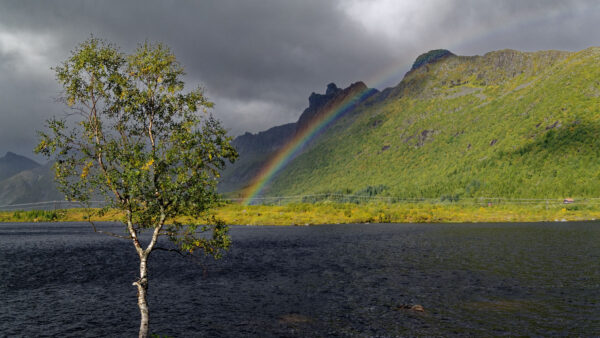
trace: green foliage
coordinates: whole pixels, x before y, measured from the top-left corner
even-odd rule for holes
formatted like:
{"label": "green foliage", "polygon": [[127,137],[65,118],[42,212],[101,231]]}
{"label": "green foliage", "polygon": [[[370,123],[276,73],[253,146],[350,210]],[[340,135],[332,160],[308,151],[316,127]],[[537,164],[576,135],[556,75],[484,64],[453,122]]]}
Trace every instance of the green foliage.
{"label": "green foliage", "polygon": [[[489,53],[480,57],[464,57],[450,56],[408,74],[401,84],[387,93],[385,99],[374,98],[358,108],[358,112],[342,117],[307,149],[277,175],[273,182],[263,193],[268,196],[306,195],[352,191],[356,194],[367,187],[386,186],[380,195],[402,198],[431,198],[455,201],[473,197],[540,198],[595,197],[600,189],[600,101],[600,48],[591,48],[577,53],[555,52],[522,53],[508,50]],[[379,121],[376,128],[372,127],[374,120]]]}
{"label": "green foliage", "polygon": [[18,210],[12,213],[12,219],[15,221],[20,221],[49,222],[53,222],[61,220],[66,214],[66,210],[32,210],[28,211]]}
{"label": "green foliage", "polygon": [[215,254],[230,243],[222,223],[215,222],[211,238],[199,236],[197,230],[210,230],[197,224],[185,225],[174,221],[176,217],[186,214],[198,220],[218,200],[214,187],[226,160],[233,161],[237,155],[224,128],[206,111],[212,106],[199,87],[184,93],[183,69],[169,49],[161,44],[144,43],[131,55],[122,54],[116,47],[96,38],[90,38],[79,46],[65,62],[54,69],[58,80],[64,90],[63,100],[73,112],[69,118],[47,120],[48,132],[40,132],[40,142],[35,151],[55,159],[56,178],[62,192],[70,199],[87,203],[93,196],[102,195],[110,205],[98,215],[110,208],[123,211],[125,223],[132,238],[136,242],[137,233],[152,228],[156,234],[165,234],[186,250],[193,251],[200,248],[209,254]]}
{"label": "green foliage", "polygon": [[382,193],[389,188],[386,187],[388,186],[383,185],[379,184],[381,185],[373,186],[368,186],[364,189],[357,192],[355,195],[362,196],[364,195],[369,196],[374,196],[378,195]]}

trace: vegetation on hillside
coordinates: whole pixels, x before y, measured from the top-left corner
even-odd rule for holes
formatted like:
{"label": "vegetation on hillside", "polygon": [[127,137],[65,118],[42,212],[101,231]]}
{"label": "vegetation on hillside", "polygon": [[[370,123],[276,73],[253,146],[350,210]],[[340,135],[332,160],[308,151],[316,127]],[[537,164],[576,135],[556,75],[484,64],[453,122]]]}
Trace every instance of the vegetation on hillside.
{"label": "vegetation on hillside", "polygon": [[551,51],[525,53],[509,50],[499,51],[476,57],[447,56],[436,62],[426,64],[409,73],[397,87],[383,91],[363,104],[357,113],[341,118],[307,150],[280,172],[264,194],[274,196],[335,192],[354,193],[373,187],[379,187],[378,195],[385,196],[441,198],[453,201],[474,197],[509,197],[532,198],[592,197],[600,191],[600,85],[600,48],[591,48],[575,53]]}

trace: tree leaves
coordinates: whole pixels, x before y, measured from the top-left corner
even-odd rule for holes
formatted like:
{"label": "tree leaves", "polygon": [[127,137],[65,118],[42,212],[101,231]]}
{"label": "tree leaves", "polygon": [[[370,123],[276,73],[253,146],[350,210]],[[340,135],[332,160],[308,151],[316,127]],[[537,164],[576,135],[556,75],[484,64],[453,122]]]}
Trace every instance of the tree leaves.
{"label": "tree leaves", "polygon": [[169,49],[161,44],[142,43],[132,55],[124,55],[114,46],[100,39],[92,37],[79,45],[65,62],[54,68],[57,79],[64,89],[64,102],[74,112],[63,120],[52,119],[47,121],[48,132],[42,132],[36,151],[55,159],[56,178],[62,191],[71,200],[87,201],[99,195],[104,196],[111,207],[125,211],[137,230],[161,228],[166,221],[171,223],[164,232],[187,252],[202,249],[206,253],[214,255],[229,244],[224,225],[215,219],[211,239],[199,238],[197,232],[210,230],[174,222],[175,217],[186,215],[195,218],[201,217],[218,199],[216,192],[216,180],[227,161],[233,161],[238,155],[230,143],[231,139],[218,121],[205,112],[213,106],[200,87],[184,93],[183,68]]}

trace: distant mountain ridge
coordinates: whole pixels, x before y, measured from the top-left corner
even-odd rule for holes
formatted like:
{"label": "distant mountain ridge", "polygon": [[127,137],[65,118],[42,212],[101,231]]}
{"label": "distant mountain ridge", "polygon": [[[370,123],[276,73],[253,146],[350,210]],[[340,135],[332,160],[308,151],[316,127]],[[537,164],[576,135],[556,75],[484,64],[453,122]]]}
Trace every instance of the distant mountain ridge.
{"label": "distant mountain ridge", "polygon": [[40,164],[26,157],[22,156],[16,154],[11,152],[7,152],[4,156],[0,158],[0,181],[10,177],[20,172],[25,170],[29,170],[40,166]]}
{"label": "distant mountain ridge", "polygon": [[26,203],[43,202],[57,200],[64,200],[64,195],[58,191],[54,182],[54,175],[51,164],[42,165],[24,156],[18,155],[9,151],[4,157],[0,158],[0,206]]}
{"label": "distant mountain ridge", "polygon": [[54,173],[52,169],[52,164],[48,163],[29,170],[22,171],[6,179],[0,181],[0,205],[7,205],[53,201],[61,201],[65,199],[63,194],[58,191],[54,179]]}

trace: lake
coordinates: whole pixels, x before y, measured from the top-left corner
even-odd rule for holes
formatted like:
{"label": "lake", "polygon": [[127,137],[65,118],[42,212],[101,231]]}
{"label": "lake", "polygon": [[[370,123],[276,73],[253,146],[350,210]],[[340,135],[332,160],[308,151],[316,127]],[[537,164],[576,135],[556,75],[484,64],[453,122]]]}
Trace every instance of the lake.
{"label": "lake", "polygon": [[[600,222],[580,222],[575,223],[475,224],[369,224],[298,227],[231,227],[233,246],[221,260],[183,258],[174,253],[159,251],[150,256],[149,297],[151,332],[176,337],[240,337],[373,336],[440,335],[444,336],[485,335],[560,335],[589,336],[600,334]],[[44,223],[30,224],[0,223],[0,336],[136,336],[139,322],[134,282],[138,269],[137,257],[130,242],[94,233],[88,223]],[[103,223],[101,229],[123,232],[119,225]],[[426,312],[415,312],[402,307],[421,304]]]}

